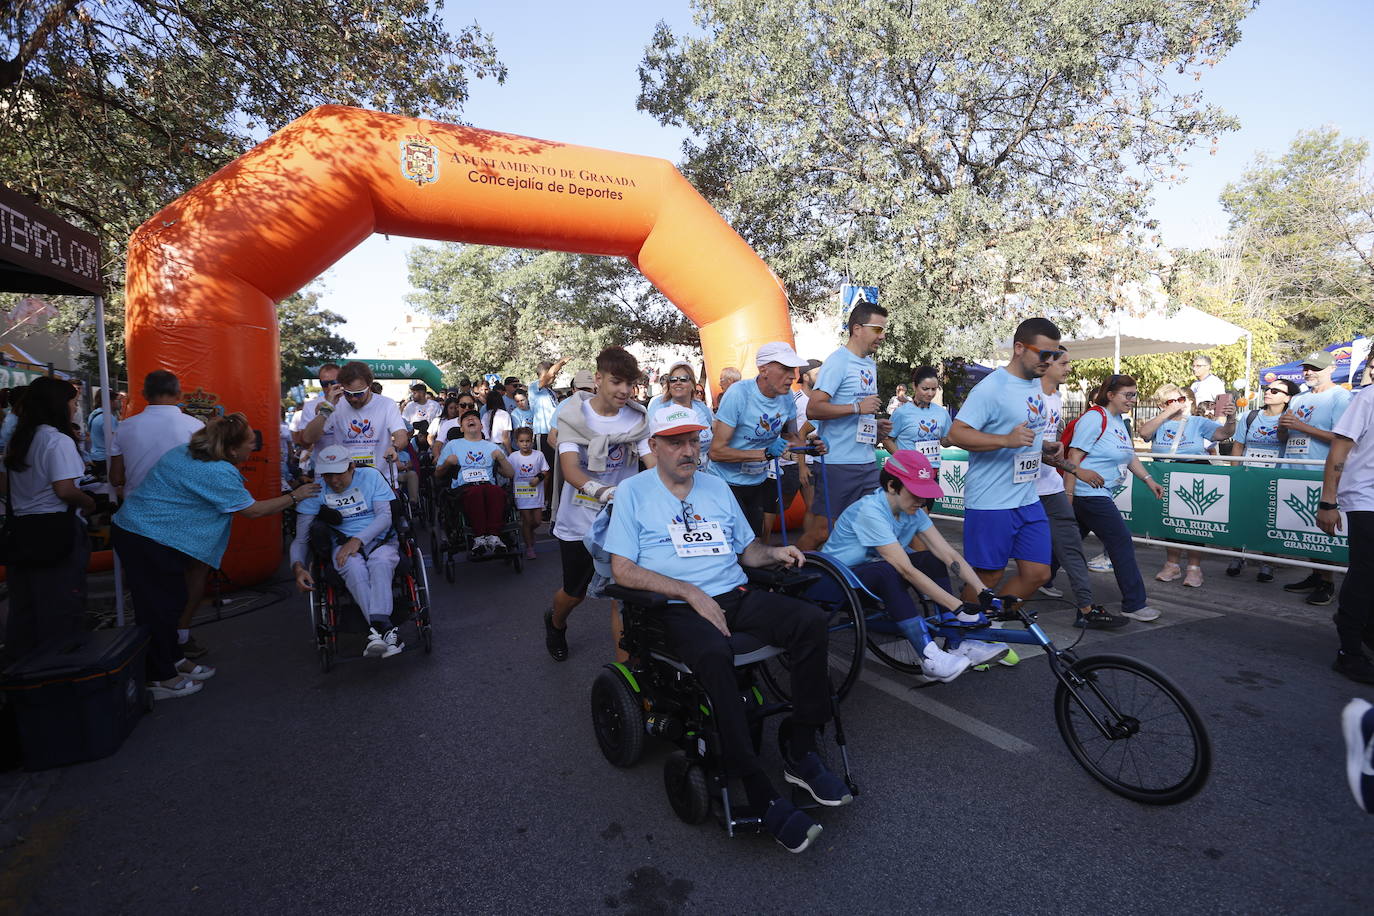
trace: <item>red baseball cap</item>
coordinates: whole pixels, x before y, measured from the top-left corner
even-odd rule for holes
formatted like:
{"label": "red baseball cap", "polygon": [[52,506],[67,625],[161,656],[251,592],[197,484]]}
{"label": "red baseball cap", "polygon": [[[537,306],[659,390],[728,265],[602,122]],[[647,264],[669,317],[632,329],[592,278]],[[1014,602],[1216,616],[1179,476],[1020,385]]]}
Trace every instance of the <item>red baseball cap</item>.
{"label": "red baseball cap", "polygon": [[915,450],[900,450],[891,455],[884,465],[884,469],[899,479],[908,490],[920,497],[931,499],[943,498],[944,494],[938,480],[938,475],[925,455]]}

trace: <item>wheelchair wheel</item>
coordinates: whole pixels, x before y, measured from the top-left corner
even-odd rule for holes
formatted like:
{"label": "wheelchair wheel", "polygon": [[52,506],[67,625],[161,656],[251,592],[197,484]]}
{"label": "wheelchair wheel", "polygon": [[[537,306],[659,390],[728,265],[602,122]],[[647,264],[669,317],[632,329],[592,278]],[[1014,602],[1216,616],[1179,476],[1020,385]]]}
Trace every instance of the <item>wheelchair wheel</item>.
{"label": "wheelchair wheel", "polygon": [[322,673],[328,674],[333,670],[335,659],[335,654],[329,645],[321,645],[318,650]]}
{"label": "wheelchair wheel", "polygon": [[669,801],[674,811],[683,822],[692,825],[703,823],[711,813],[711,800],[704,768],[699,762],[689,759],[685,753],[679,750],[669,754],[664,763],[664,782]]}
{"label": "wheelchair wheel", "polygon": [[433,647],[432,628],[427,622],[420,627],[420,632],[423,648],[425,654],[432,654]]}
{"label": "wheelchair wheel", "polygon": [[430,545],[431,549],[430,556],[436,559],[440,557],[440,541],[438,531],[432,528],[430,532]]}
{"label": "wheelchair wheel", "polygon": [[[861,670],[866,636],[865,611],[856,592],[848,586],[830,558],[819,554],[808,554],[807,567],[821,572],[823,577],[798,597],[819,606],[827,616],[829,673],[832,693],[839,699],[843,699],[857,680]],[[773,693],[783,701],[790,700],[790,656],[784,653],[760,663],[763,679]]]}
{"label": "wheelchair wheel", "polygon": [[618,767],[629,767],[638,762],[643,752],[645,730],[643,708],[638,699],[620,676],[611,670],[603,669],[594,681],[591,692],[591,703],[593,723],[597,739],[603,753],[609,762]]}
{"label": "wheelchair wheel", "polygon": [[1138,802],[1163,805],[1179,803],[1198,793],[1208,779],[1211,763],[1211,743],[1200,716],[1183,693],[1160,672],[1138,660],[1124,656],[1100,655],[1081,658],[1063,673],[1054,698],[1055,720],[1072,755],[1092,776],[1114,792]]}

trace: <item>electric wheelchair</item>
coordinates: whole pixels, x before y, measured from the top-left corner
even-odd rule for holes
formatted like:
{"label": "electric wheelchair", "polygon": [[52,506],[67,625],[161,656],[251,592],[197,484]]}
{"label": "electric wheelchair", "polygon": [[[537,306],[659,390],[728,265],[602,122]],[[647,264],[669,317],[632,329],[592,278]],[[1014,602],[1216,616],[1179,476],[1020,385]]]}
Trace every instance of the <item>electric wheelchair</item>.
{"label": "electric wheelchair", "polygon": [[[310,611],[321,669],[328,674],[339,659],[338,642],[341,633],[362,635],[367,632],[367,625],[342,576],[334,567],[333,555],[343,541],[342,536],[328,523],[323,509],[313,522],[309,534],[310,555],[309,570],[316,587],[309,594]],[[429,586],[423,556],[413,536],[410,524],[395,501],[392,502],[393,526],[387,537],[395,539],[399,557],[392,579],[393,606],[392,621],[398,628],[413,622],[417,639],[406,641],[406,652],[419,646],[429,655],[433,647]]]}
{"label": "electric wheelchair", "polygon": [[[720,737],[712,718],[711,701],[690,670],[672,651],[659,615],[670,600],[659,594],[605,584],[601,594],[620,601],[623,627],[622,648],[629,654],[629,662],[607,664],[591,686],[591,707],[594,731],[603,754],[616,767],[636,765],[644,752],[646,734],[662,738],[677,747],[664,762],[664,783],[670,804],[680,819],[689,824],[701,824],[715,811],[730,836],[738,830],[763,830],[762,813],[733,800]],[[744,633],[730,636],[740,697],[746,708],[755,753],[762,747],[766,719],[792,710],[787,694],[777,689],[777,682],[786,681],[786,652],[781,648],[766,645]],[[830,612],[830,632],[858,634],[831,650],[832,721],[828,726],[839,753],[843,777],[853,795],[859,791],[851,775],[835,674],[852,685],[862,660],[864,618],[856,600],[822,608]],[[800,569],[744,568],[752,587],[808,599],[810,590],[830,579],[827,573],[809,568]],[[771,702],[760,688],[761,682],[774,689]],[[786,742],[785,721],[779,728],[779,743]]]}

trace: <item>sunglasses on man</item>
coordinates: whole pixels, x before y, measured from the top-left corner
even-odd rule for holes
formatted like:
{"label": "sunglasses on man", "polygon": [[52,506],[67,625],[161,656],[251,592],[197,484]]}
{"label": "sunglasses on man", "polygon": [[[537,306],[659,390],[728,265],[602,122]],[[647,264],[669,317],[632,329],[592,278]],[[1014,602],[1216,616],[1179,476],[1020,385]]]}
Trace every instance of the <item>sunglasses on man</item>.
{"label": "sunglasses on man", "polygon": [[1058,349],[1052,350],[1042,350],[1028,345],[1024,345],[1027,352],[1033,353],[1039,362],[1053,362],[1066,355],[1064,351]]}
{"label": "sunglasses on man", "polygon": [[370,388],[366,388],[359,390],[354,390],[344,389],[342,393],[347,399],[360,398],[370,393]]}
{"label": "sunglasses on man", "polygon": [[340,384],[337,380],[330,379],[332,380],[321,380],[320,383],[321,387],[327,389]]}

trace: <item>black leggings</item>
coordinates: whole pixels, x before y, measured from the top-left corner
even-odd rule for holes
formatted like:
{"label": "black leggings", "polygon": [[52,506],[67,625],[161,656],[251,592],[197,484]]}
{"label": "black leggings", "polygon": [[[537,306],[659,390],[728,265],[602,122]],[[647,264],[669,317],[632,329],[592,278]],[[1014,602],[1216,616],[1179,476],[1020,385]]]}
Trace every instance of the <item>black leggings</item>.
{"label": "black leggings", "polygon": [[149,626],[151,638],[147,658],[147,680],[168,680],[176,675],[176,664],[183,657],[177,638],[177,625],[187,603],[186,569],[191,560],[189,556],[173,548],[123,529],[116,524],[112,526],[112,540],[133,597],[136,623]]}

